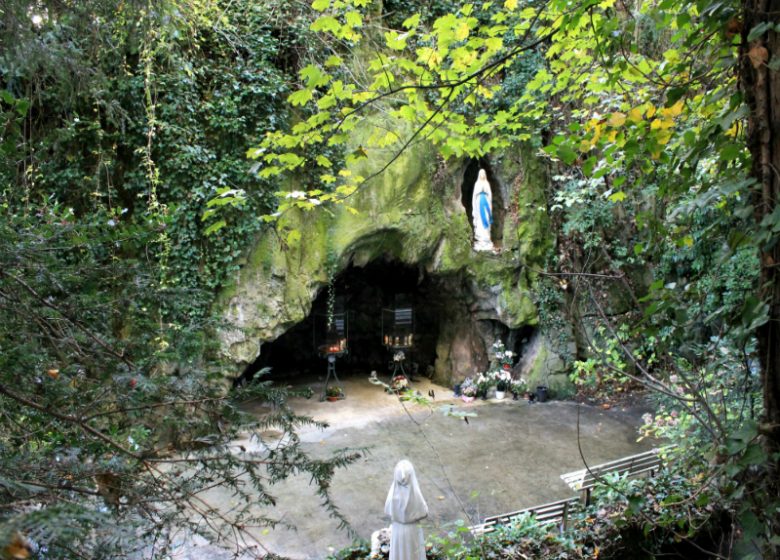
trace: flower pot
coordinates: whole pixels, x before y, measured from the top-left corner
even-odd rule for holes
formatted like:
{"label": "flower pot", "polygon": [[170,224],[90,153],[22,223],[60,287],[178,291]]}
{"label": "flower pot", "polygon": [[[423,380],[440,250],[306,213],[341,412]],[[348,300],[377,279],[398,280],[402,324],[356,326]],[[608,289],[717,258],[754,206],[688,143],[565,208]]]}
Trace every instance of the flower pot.
{"label": "flower pot", "polygon": [[464,402],[466,403],[470,403],[474,401],[476,397],[463,395],[461,397]]}
{"label": "flower pot", "polygon": [[503,400],[505,397],[507,392],[503,391],[496,390],[495,395],[496,400]]}
{"label": "flower pot", "polygon": [[341,399],[343,397],[337,396],[328,396],[326,397],[329,402],[335,402]]}

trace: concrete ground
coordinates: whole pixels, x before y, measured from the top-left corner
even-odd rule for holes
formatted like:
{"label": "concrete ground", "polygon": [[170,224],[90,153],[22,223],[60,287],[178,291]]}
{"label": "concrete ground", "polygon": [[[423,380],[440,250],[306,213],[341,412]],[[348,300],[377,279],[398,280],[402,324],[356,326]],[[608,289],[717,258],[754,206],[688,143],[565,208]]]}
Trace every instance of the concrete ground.
{"label": "concrete ground", "polygon": [[[433,388],[436,397],[431,408],[413,404],[401,405],[398,399],[362,378],[353,378],[342,382],[348,398],[337,402],[319,402],[317,398],[290,400],[295,411],[329,423],[327,430],[305,429],[299,433],[306,447],[317,455],[347,447],[370,447],[369,455],[348,469],[337,472],[332,485],[332,497],[360,537],[368,539],[373,531],[388,525],[382,510],[396,461],[408,457],[415,466],[422,491],[429,505],[430,515],[423,525],[426,534],[448,531],[459,518],[472,525],[489,516],[572,496],[559,474],[584,467],[577,444],[589,465],[604,462],[649,449],[651,442],[636,443],[642,409],[602,409],[570,402],[528,403],[524,401],[480,401],[466,405],[449,390],[422,380],[413,385],[425,395]],[[257,532],[255,536],[269,551],[294,559],[317,559],[350,544],[352,539],[326,514],[306,477],[297,477],[273,488],[279,505],[270,513],[297,527],[297,532],[282,528]],[[444,415],[438,408],[448,403],[478,415],[468,421]],[[209,502],[228,509],[230,496],[212,493]],[[191,549],[188,558],[217,558],[202,548],[200,555]],[[265,411],[258,403],[247,408],[260,415]],[[251,448],[252,442],[247,440],[235,442]]]}

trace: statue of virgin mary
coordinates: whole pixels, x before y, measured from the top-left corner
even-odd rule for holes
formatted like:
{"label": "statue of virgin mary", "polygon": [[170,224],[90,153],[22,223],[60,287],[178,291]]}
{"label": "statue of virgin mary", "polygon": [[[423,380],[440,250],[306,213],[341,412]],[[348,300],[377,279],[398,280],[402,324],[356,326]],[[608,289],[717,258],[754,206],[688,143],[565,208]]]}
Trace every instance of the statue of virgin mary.
{"label": "statue of virgin mary", "polygon": [[474,230],[474,243],[473,247],[475,251],[495,251],[490,234],[491,226],[493,222],[492,215],[492,195],[491,188],[484,169],[480,169],[477,180],[474,186],[472,198],[472,219]]}
{"label": "statue of virgin mary", "polygon": [[428,507],[419,487],[412,462],[405,460],[400,460],[396,465],[392,484],[388,493],[385,505],[385,512],[392,520],[391,528],[389,560],[425,560],[426,556],[423,534],[419,522],[428,515]]}

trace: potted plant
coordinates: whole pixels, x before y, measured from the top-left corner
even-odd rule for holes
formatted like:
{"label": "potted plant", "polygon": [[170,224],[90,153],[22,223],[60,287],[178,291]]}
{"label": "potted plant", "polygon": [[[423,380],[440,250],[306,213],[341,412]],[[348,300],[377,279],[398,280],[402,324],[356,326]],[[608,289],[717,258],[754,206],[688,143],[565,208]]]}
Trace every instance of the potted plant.
{"label": "potted plant", "polygon": [[492,346],[493,356],[491,360],[491,369],[488,375],[492,378],[493,383],[496,387],[496,399],[504,399],[506,391],[510,389],[512,382],[511,369],[514,356],[514,352],[507,350],[501,340],[497,340]]}
{"label": "potted plant", "polygon": [[407,377],[402,374],[394,376],[389,385],[390,391],[397,394],[407,389],[409,385]]}
{"label": "potted plant", "polygon": [[495,373],[496,385],[496,396],[495,394],[497,400],[504,400],[506,392],[510,388],[512,380],[511,375],[508,370],[503,370]]}
{"label": "potted plant", "polygon": [[344,398],[344,393],[341,387],[337,385],[332,385],[327,387],[326,392],[326,397],[328,401],[333,402]]}
{"label": "potted plant", "polygon": [[476,396],[477,396],[483,399],[487,399],[487,395],[491,387],[495,385],[495,381],[492,374],[489,372],[484,373],[480,373],[477,378],[474,384],[476,388]]}
{"label": "potted plant", "polygon": [[513,395],[513,400],[517,400],[521,397],[526,395],[527,391],[527,384],[524,379],[520,378],[511,382],[510,389]]}
{"label": "potted plant", "polygon": [[476,397],[478,389],[469,376],[460,384],[460,391],[462,400],[467,403],[472,402]]}
{"label": "potted plant", "polygon": [[495,370],[510,371],[512,367],[512,364],[515,353],[506,349],[502,341],[498,340],[493,344],[492,348],[494,353],[494,357],[491,361],[494,365]]}

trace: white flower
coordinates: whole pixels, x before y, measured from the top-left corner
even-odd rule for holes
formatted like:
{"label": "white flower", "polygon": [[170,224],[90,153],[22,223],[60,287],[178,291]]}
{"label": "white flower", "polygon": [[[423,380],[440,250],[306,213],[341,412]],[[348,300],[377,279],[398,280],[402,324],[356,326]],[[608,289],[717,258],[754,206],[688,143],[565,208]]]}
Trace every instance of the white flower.
{"label": "white flower", "polygon": [[292,191],[285,194],[285,198],[290,199],[294,198],[297,199],[302,199],[306,198],[306,193],[302,191],[294,190],[296,191]]}
{"label": "white flower", "polygon": [[504,352],[504,356],[508,358],[510,358],[515,355],[514,354],[512,351],[506,350],[508,351]]}
{"label": "white flower", "polygon": [[319,199],[314,198],[310,198],[309,197],[308,202],[316,206],[320,205],[323,202]]}

